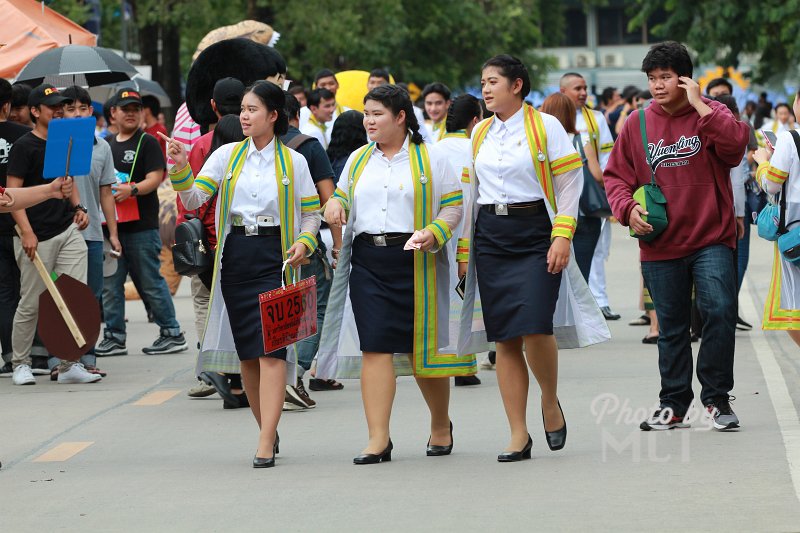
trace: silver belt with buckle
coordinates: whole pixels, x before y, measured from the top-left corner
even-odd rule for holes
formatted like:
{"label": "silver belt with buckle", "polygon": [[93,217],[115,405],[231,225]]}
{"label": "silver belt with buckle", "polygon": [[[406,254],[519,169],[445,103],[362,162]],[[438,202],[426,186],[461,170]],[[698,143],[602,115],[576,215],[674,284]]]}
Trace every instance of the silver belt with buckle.
{"label": "silver belt with buckle", "polygon": [[266,233],[263,228],[272,228],[276,226],[273,216],[257,216],[256,220],[256,224],[249,224],[243,225],[233,224],[236,228],[243,228],[237,231],[243,231],[246,236],[250,236],[268,234],[273,232]]}
{"label": "silver belt with buckle", "polygon": [[414,234],[408,233],[398,233],[376,234],[361,233],[357,237],[371,243],[372,244],[377,247],[381,247],[392,246],[405,243]]}

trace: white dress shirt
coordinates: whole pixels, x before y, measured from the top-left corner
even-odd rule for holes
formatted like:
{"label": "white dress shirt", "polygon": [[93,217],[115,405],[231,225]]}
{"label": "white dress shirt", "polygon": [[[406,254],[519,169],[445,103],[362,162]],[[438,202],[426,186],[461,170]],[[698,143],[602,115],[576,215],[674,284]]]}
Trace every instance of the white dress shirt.
{"label": "white dress shirt", "polygon": [[[593,115],[598,126],[599,135],[598,146],[601,152],[597,155],[601,169],[604,170],[607,165],[614,142],[610,129],[603,113],[599,111],[589,110]],[[580,134],[584,146],[590,142],[588,128],[582,110],[579,109],[576,113],[576,129]]]}
{"label": "white dress shirt", "polygon": [[460,180],[464,196],[464,205],[468,205],[471,200],[471,189],[469,185],[472,171],[472,146],[470,138],[452,137],[446,137],[437,143],[431,150],[436,152],[450,164],[456,177]]}
{"label": "white dress shirt", "polygon": [[[409,141],[407,137],[402,148],[390,161],[377,145],[367,162],[355,188],[354,198],[350,198],[351,206],[351,218],[354,218],[354,234],[414,233],[414,190],[413,177],[410,162]],[[433,150],[429,148],[429,155],[434,183],[438,185],[443,194],[462,189],[450,164]],[[350,168],[354,162],[355,151],[348,160],[340,177],[338,188],[344,191],[349,191]],[[439,211],[436,205],[434,213]],[[462,208],[458,207],[459,215]]]}
{"label": "white dress shirt", "polygon": [[[258,216],[272,217],[275,225],[280,225],[277,184],[275,170],[275,138],[261,150],[257,150],[253,141],[249,143],[243,166],[235,187],[230,210],[231,219],[235,225],[247,225],[256,224]],[[197,176],[212,180],[219,188],[222,179],[227,179],[228,166],[233,151],[238,143],[229,143],[219,148],[211,154]],[[306,160],[302,155],[290,149],[293,169],[295,196],[311,197],[317,194]],[[179,193],[186,208],[191,209],[203,204],[210,196],[202,190],[195,187]],[[302,216],[303,227],[300,231],[307,231],[306,217]]]}
{"label": "white dress shirt", "polygon": [[[478,189],[477,203],[481,205],[498,204],[512,204],[539,200],[545,197],[534,168],[532,158],[524,129],[524,106],[504,123],[495,117],[479,150],[474,165]],[[583,185],[582,167],[553,175],[553,184],[557,199],[558,214],[578,218],[578,204]],[[558,160],[577,153],[568,135],[559,121],[551,115],[540,113],[547,137],[547,157],[551,165]]]}
{"label": "white dress shirt", "polygon": [[[513,204],[544,199],[544,193],[538,181],[526,138],[523,107],[504,122],[495,116],[475,160],[476,173],[479,177],[478,186],[478,203],[482,205],[499,204]],[[550,136],[548,131],[548,148],[550,144]]]}
{"label": "white dress shirt", "polygon": [[301,133],[313,137],[319,141],[326,151],[329,144],[332,126],[327,128],[324,132],[315,124],[307,120],[300,128]]}

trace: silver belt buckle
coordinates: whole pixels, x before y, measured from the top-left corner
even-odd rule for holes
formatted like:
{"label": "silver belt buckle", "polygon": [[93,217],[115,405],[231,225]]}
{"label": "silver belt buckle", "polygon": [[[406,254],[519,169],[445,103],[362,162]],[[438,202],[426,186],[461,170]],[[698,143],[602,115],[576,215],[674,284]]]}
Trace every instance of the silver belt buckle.
{"label": "silver belt buckle", "polygon": [[502,216],[508,215],[508,208],[507,204],[495,204],[495,211],[496,215],[504,215]]}
{"label": "silver belt buckle", "polygon": [[246,236],[250,236],[257,235],[258,233],[258,228],[257,226],[253,224],[249,224],[244,226]]}
{"label": "silver belt buckle", "polygon": [[257,216],[256,223],[257,221],[257,226],[265,227],[271,227],[275,225],[274,222],[274,217],[270,216]]}
{"label": "silver belt buckle", "polygon": [[388,246],[387,245],[386,243],[386,239],[385,235],[373,235],[373,241],[375,246],[384,247]]}

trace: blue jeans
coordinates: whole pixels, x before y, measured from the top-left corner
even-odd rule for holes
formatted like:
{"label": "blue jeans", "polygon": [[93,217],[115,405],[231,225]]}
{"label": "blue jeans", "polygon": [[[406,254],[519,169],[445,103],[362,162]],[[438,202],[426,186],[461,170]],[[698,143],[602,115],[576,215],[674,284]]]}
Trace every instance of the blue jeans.
{"label": "blue jeans", "polygon": [[579,216],[576,230],[572,241],[577,264],[584,278],[588,283],[593,259],[596,247],[600,238],[602,226],[602,218]]}
{"label": "blue jeans", "polygon": [[661,378],[660,402],[662,407],[671,407],[677,416],[685,414],[694,397],[692,389],[693,364],[690,340],[691,302],[692,283],[695,287],[697,308],[703,320],[702,337],[697,359],[697,376],[702,386],[701,399],[704,405],[727,398],[734,384],[733,374],[735,333],[737,306],[736,275],[733,250],[722,245],[712,245],[681,259],[642,262],[642,273],[653,300],[659,324],[659,367]]}
{"label": "blue jeans", "polygon": [[119,239],[122,246],[122,255],[118,260],[118,267],[116,273],[104,279],[104,283],[102,299],[106,326],[104,333],[105,338],[112,338],[124,344],[126,340],[125,317],[125,302],[124,285],[129,271],[139,279],[140,295],[151,304],[155,322],[160,328],[161,336],[176,336],[181,333],[179,324],[176,319],[174,305],[166,283],[160,272],[160,263],[159,256],[162,246],[158,231],[154,229],[131,233],[119,232]]}
{"label": "blue jeans", "polygon": [[20,297],[20,272],[17,265],[12,236],[0,236],[0,343],[2,347],[3,360],[10,361],[12,352],[12,342],[13,320]]}
{"label": "blue jeans", "polygon": [[749,261],[751,224],[746,219],[744,225],[745,229],[744,236],[738,240],[737,246],[738,262],[738,267],[737,272],[738,276],[737,295],[739,290],[740,291]]}
{"label": "blue jeans", "polygon": [[[100,306],[102,304],[103,282],[103,241],[90,241],[86,240],[88,264],[87,265],[87,284],[92,291]],[[96,359],[94,345],[85,355],[81,357],[80,362],[87,366],[96,366]]]}
{"label": "blue jeans", "polygon": [[316,275],[317,301],[317,334],[296,343],[298,363],[303,370],[302,372],[298,370],[298,375],[302,377],[303,372],[309,370],[318,350],[323,322],[331,286],[333,272],[326,259],[326,248],[320,237],[318,250],[310,258],[311,263],[301,268],[302,280]]}

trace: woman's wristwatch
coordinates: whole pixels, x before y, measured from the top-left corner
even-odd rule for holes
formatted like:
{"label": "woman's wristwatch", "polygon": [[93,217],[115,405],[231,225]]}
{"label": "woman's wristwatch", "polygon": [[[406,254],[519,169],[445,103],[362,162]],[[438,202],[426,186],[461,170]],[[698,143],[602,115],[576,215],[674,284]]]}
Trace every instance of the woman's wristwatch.
{"label": "woman's wristwatch", "polygon": [[74,205],[73,208],[75,211],[79,211],[78,210],[82,211],[86,214],[88,214],[88,210],[87,209],[84,205],[80,204],[76,204],[78,205]]}

